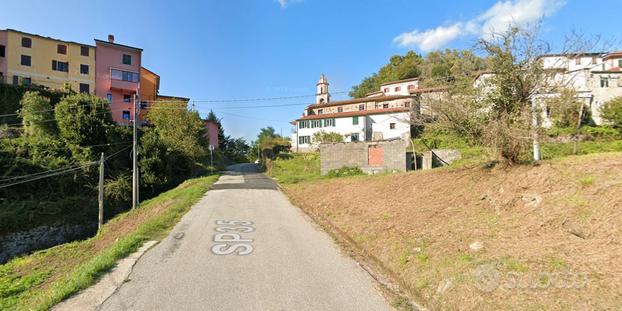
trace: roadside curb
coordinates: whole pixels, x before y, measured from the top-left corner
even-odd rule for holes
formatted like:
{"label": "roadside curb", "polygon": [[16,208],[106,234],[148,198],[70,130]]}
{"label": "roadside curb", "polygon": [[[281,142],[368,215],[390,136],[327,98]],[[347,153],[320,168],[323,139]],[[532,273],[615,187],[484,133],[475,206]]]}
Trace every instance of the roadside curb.
{"label": "roadside curb", "polygon": [[113,269],[101,277],[97,283],[85,289],[54,306],[51,310],[58,311],[85,310],[98,310],[101,305],[112,295],[118,290],[122,284],[126,282],[134,267],[137,262],[145,253],[159,242],[151,240],[144,243],[138,250],[126,257],[118,261]]}

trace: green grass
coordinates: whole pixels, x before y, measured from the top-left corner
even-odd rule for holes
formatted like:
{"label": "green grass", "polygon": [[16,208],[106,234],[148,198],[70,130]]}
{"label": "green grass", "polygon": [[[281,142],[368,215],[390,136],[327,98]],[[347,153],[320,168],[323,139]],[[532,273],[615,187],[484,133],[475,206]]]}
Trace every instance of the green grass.
{"label": "green grass", "polygon": [[[622,140],[601,140],[599,141],[582,141],[578,142],[576,155],[581,155],[606,152],[618,152],[622,151]],[[568,143],[543,143],[541,146],[542,159],[551,159],[564,157],[573,155],[573,141]]]}
{"label": "green grass", "polygon": [[[191,179],[173,189],[142,203],[140,208],[120,215],[106,224],[98,235],[87,240],[65,244],[13,260],[6,264],[0,266],[0,310],[47,310],[65,298],[95,283],[101,275],[113,268],[116,262],[134,252],[147,240],[157,240],[163,238],[178,221],[203,195],[216,180],[218,176],[213,176]],[[127,234],[119,238],[110,245],[98,251],[94,250],[96,243],[116,234],[109,227],[125,222],[131,227],[132,220],[138,215],[156,207],[163,208],[160,212],[149,216]]]}
{"label": "green grass", "polygon": [[318,153],[294,153],[290,154],[282,154],[272,162],[272,169],[268,172],[270,176],[276,179],[279,183],[286,184],[293,184],[303,181],[307,181],[321,179],[320,170],[320,157]]}

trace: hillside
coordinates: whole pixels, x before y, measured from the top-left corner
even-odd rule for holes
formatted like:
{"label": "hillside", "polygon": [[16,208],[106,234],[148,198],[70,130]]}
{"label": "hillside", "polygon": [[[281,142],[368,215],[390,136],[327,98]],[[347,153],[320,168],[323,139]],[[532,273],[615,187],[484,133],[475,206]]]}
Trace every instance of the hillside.
{"label": "hillside", "polygon": [[504,168],[450,168],[403,174],[324,179],[285,185],[285,190],[294,203],[318,220],[326,220],[353,241],[355,245],[379,260],[389,273],[397,275],[417,301],[433,309],[444,310],[483,310],[514,309],[518,306],[525,310],[551,309],[560,310],[616,309],[622,300],[622,210],[622,153],[604,153],[544,161],[541,165]]}

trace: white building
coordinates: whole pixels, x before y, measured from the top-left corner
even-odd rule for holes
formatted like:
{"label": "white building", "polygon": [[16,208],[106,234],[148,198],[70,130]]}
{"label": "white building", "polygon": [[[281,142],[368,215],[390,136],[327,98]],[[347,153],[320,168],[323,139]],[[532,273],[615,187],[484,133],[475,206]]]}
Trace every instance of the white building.
{"label": "white building", "polygon": [[292,122],[295,127],[292,137],[292,150],[304,152],[316,150],[318,143],[313,141],[313,135],[319,131],[340,133],[346,142],[357,141],[374,141],[394,139],[410,140],[410,121],[411,113],[421,113],[427,111],[419,104],[418,95],[422,93],[438,91],[440,89],[419,89],[419,79],[407,79],[383,84],[380,90],[370,94],[366,97],[339,101],[330,101],[329,84],[326,77],[322,74],[317,85],[316,103],[308,106],[300,118]]}
{"label": "white building", "polygon": [[[569,88],[574,90],[578,99],[582,101],[589,110],[592,120],[598,125],[603,124],[600,110],[604,103],[616,97],[622,96],[622,52],[597,52],[595,53],[553,54],[544,55],[541,59],[543,67],[549,74],[550,83],[558,88]],[[542,109],[542,127],[551,127],[553,124],[549,110],[544,99],[559,96],[559,93],[554,92],[547,94],[537,94],[533,100],[539,101]],[[488,73],[480,76],[475,85],[484,87],[486,78],[495,74]]]}

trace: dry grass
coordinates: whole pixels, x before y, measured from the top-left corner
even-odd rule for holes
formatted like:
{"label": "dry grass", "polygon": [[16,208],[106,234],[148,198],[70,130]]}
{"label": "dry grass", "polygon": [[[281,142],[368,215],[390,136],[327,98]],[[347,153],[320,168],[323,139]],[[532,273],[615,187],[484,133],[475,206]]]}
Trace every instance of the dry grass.
{"label": "dry grass", "polygon": [[[622,185],[622,153],[611,153],[573,157],[545,162],[536,167],[524,166],[502,169],[462,168],[379,176],[321,180],[285,186],[286,192],[298,206],[329,221],[367,252],[380,260],[385,267],[402,280],[424,305],[436,310],[537,310],[541,309],[572,310],[617,309],[622,303]],[[489,292],[478,289],[474,272],[481,265],[489,265],[501,274],[501,286]],[[587,285],[577,289],[556,288],[547,276],[561,275],[567,281],[567,272],[587,278]],[[477,252],[470,249],[469,244],[480,240],[485,247]],[[513,280],[519,280],[518,286],[530,285],[537,288],[512,288]]]}

